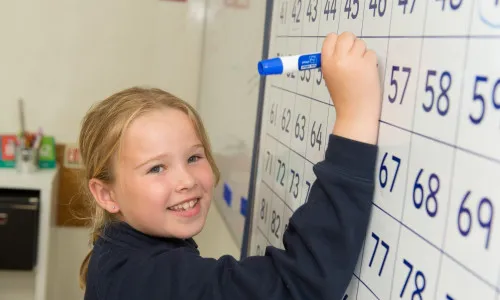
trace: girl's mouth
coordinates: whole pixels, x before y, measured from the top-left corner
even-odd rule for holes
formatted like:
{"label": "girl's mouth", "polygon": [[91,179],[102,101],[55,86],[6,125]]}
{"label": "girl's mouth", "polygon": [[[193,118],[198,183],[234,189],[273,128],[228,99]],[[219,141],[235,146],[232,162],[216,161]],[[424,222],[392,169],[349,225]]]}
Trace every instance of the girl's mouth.
{"label": "girl's mouth", "polygon": [[173,212],[174,213],[179,216],[186,217],[190,217],[194,216],[198,214],[200,210],[200,204],[199,206],[200,198],[199,198],[194,199],[189,201],[186,201],[182,203],[168,208],[168,210]]}

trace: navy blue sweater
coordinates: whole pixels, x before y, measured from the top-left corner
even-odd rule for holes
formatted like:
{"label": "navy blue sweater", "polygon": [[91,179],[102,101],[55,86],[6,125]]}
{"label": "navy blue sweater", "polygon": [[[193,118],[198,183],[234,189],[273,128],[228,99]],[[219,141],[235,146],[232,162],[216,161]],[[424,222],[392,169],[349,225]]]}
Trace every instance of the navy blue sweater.
{"label": "navy blue sweater", "polygon": [[218,259],[200,257],[194,239],[184,240],[154,237],[143,234],[125,223],[115,223],[107,227],[100,238],[95,243],[89,265],[85,300],[127,300],[131,299],[160,300],[200,299],[209,300],[254,300],[258,299],[273,300],[302,300],[341,299],[351,279],[366,233],[369,221],[374,187],[374,175],[377,147],[330,134],[325,159],[313,167],[317,179],[311,188],[308,201],[293,213],[283,239],[286,250],[268,246],[264,255],[237,260],[230,256],[223,256]]}

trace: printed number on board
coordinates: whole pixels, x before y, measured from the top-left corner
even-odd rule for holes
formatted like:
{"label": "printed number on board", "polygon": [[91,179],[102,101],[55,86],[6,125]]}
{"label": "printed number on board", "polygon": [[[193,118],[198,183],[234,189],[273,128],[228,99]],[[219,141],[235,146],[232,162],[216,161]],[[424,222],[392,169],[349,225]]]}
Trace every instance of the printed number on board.
{"label": "printed number on board", "polygon": [[461,114],[457,144],[461,147],[500,161],[500,138],[498,138],[500,133],[500,75],[498,71],[500,67],[500,60],[489,60],[488,57],[497,57],[500,46],[500,39],[484,39],[470,42],[464,77]]}
{"label": "printed number on board", "polygon": [[373,15],[371,16],[376,17],[383,17],[385,14],[387,7],[387,0],[369,0],[369,9],[372,10]]}
{"label": "printed number on board", "polygon": [[312,72],[314,72],[313,86],[312,93],[312,97],[324,103],[331,104],[330,96],[322,73],[321,68],[318,68]]}
{"label": "printed number on board", "polygon": [[398,0],[396,4],[402,8],[402,13],[405,14],[412,14],[414,10],[416,0]]}
{"label": "printed number on board", "polygon": [[281,116],[281,124],[280,122],[282,132],[286,134],[290,133],[292,117],[292,112],[290,107],[283,107],[282,113]]}
{"label": "printed number on board", "polygon": [[411,142],[410,159],[408,170],[408,176],[406,192],[406,199],[407,203],[404,208],[403,222],[416,233],[429,242],[438,247],[442,244],[446,221],[449,197],[450,183],[450,176],[452,176],[453,160],[453,148],[420,136],[414,135]]}
{"label": "printed number on board", "polygon": [[424,299],[423,295],[426,287],[426,281],[425,274],[415,266],[407,259],[403,259],[403,264],[407,267],[407,271],[403,286],[402,286],[400,294],[400,298],[403,298],[406,294],[411,294],[411,296],[406,296],[406,298],[413,299],[417,298],[418,299]]}
{"label": "printed number on board", "polygon": [[449,10],[457,10],[462,6],[463,0],[438,0],[435,2],[440,3],[440,7],[442,11]]}
{"label": "printed number on board", "polygon": [[312,72],[314,72],[310,69],[306,69],[308,70],[300,71],[299,77],[301,82],[311,83],[309,82],[311,82]]}
{"label": "printed number on board", "polygon": [[500,247],[500,233],[495,219],[497,216],[498,202],[500,195],[497,182],[500,177],[500,166],[486,159],[467,152],[457,151],[454,171],[447,224],[447,228],[443,250],[469,270],[483,278],[483,281],[496,286],[498,280],[498,269],[500,265],[500,259],[498,255]]}
{"label": "printed number on board", "polygon": [[384,189],[386,188],[392,193],[397,179],[401,163],[401,158],[396,155],[398,154],[390,154],[387,152],[385,152],[382,159],[380,163],[379,174],[378,179],[379,177],[379,183],[381,188]]}
{"label": "printed number on board", "polygon": [[392,104],[396,103],[397,104],[403,104],[405,97],[412,70],[411,67],[394,65],[391,68],[389,88],[391,89],[388,95],[388,101]]}
{"label": "printed number on board", "polygon": [[[445,39],[428,39],[423,41],[421,67],[419,74],[419,84],[417,94],[417,100],[414,121],[413,131],[446,143],[453,144],[455,143],[459,110],[463,83],[463,64],[456,62],[461,62],[465,59],[466,39],[460,39],[449,41]],[[450,49],[455,49],[451,52],[446,53],[441,51],[445,48]]]}
{"label": "printed number on board", "polygon": [[257,225],[262,232],[266,232],[268,227],[271,205],[273,197],[273,193],[266,184],[262,184],[257,198],[256,199],[256,212],[258,216],[258,221]]}
{"label": "printed number on board", "polygon": [[310,133],[308,137],[309,144],[308,145],[308,158],[315,163],[320,159],[318,156],[313,154],[318,153],[324,151],[324,138],[325,124],[319,120],[315,119],[311,119],[310,124]]}
{"label": "printed number on board", "polygon": [[310,142],[310,146],[312,149],[316,149],[316,147],[318,151],[322,151],[323,137],[324,123],[323,123],[319,120],[312,120],[311,123],[310,137],[309,142]]}
{"label": "printed number on board", "polygon": [[271,221],[270,226],[271,234],[277,238],[280,238],[281,227],[280,227],[282,224],[282,220],[280,215],[277,211],[273,209],[271,213]]}
{"label": "printed number on board", "polygon": [[254,237],[255,245],[253,248],[254,253],[252,254],[255,255],[260,256],[265,255],[265,250],[267,246],[267,242],[266,238],[262,235],[262,231],[258,230],[257,229],[254,233]]}
{"label": "printed number on board", "polygon": [[261,153],[262,157],[261,160],[261,164],[262,180],[269,186],[273,186],[274,182],[275,165],[274,163],[275,159],[276,147],[276,141],[274,137],[269,134],[265,134],[264,139],[265,143]]}
{"label": "printed number on board", "polygon": [[290,172],[291,172],[290,177],[289,193],[293,196],[293,198],[297,199],[299,195],[299,185],[301,181],[301,177],[299,172],[294,170],[295,169],[291,169]]}
{"label": "printed number on board", "polygon": [[[375,268],[378,275],[379,276],[381,276],[390,250],[390,246],[376,234],[372,231],[371,236],[375,241],[372,254],[368,265],[371,268]],[[374,259],[376,255],[382,257],[379,264],[375,266],[373,265]]]}
{"label": "printed number on board", "polygon": [[304,179],[304,174],[303,170],[304,166],[304,159],[295,152],[290,152],[289,163],[289,171],[287,185],[287,192],[285,201],[288,205],[288,206],[294,210],[298,208],[301,204],[301,198],[300,200],[301,193],[302,183]]}
{"label": "printed number on board", "polygon": [[325,104],[316,101],[312,101],[311,106],[309,122],[309,126],[308,141],[306,152],[306,157],[314,164],[323,159],[326,146],[326,144],[328,141],[328,134],[326,131],[327,127],[328,127],[326,123],[328,119],[328,110]]}
{"label": "printed number on board", "polygon": [[381,123],[380,126],[378,143],[380,147],[377,159],[377,165],[378,169],[376,175],[377,184],[374,202],[385,211],[389,214],[399,219],[403,208],[405,193],[406,176],[408,175],[407,168],[409,160],[408,157],[410,151],[409,146],[410,144],[411,134],[391,125]]}
{"label": "printed number on board", "polygon": [[401,39],[395,38],[389,40],[388,54],[395,53],[387,57],[387,66],[385,70],[384,99],[382,110],[382,120],[390,124],[410,130],[413,128],[413,118],[415,107],[415,98],[417,90],[418,74],[416,66],[419,66],[419,50],[421,45],[421,41],[417,39]]}
{"label": "printed number on board", "polygon": [[[469,120],[475,125],[481,125],[488,111],[500,115],[500,77],[481,75],[483,74],[474,76],[472,92],[472,101],[474,104],[474,110],[469,112]],[[496,119],[500,119],[500,117]]]}
{"label": "printed number on board", "polygon": [[282,24],[287,24],[287,19],[288,13],[287,15],[288,9],[288,1],[282,1],[281,4],[279,15],[281,25]]}
{"label": "printed number on board", "polygon": [[420,168],[415,178],[413,186],[412,196],[412,200],[414,207],[418,210],[423,210],[430,217],[434,217],[437,215],[439,206],[438,201],[438,193],[440,189],[440,181],[439,177],[436,173],[430,172],[426,172],[424,169]]}
{"label": "printed number on board", "polygon": [[487,196],[475,193],[468,189],[464,194],[461,200],[457,215],[457,228],[461,235],[465,238],[472,234],[479,234],[483,236],[481,245],[485,250],[489,249],[491,239],[492,223],[494,216],[494,208],[492,200]]}
{"label": "printed number on board", "polygon": [[323,0],[321,4],[320,11],[320,15],[319,28],[318,35],[322,36],[326,36],[329,32],[337,32],[339,21],[340,12],[342,11],[341,4],[341,0]]}
{"label": "printed number on board", "polygon": [[[296,89],[296,93],[303,96],[310,97],[312,96],[312,92],[314,81],[314,74],[315,70],[307,69],[308,70],[298,71],[298,80]],[[312,53],[316,51],[317,45],[317,37],[308,37],[306,38],[302,38],[300,44],[300,53]],[[317,28],[313,29],[314,25],[307,25],[309,26],[304,26],[302,34],[306,35],[317,36]],[[309,33],[305,31],[310,31]]]}
{"label": "printed number on board", "polygon": [[290,137],[294,135],[293,134],[295,123],[294,116],[294,112],[293,108],[295,100],[295,95],[291,93],[285,91],[283,95],[282,104],[280,110],[279,121],[279,126],[280,132],[279,139],[284,145],[289,145],[290,141]]}
{"label": "printed number on board", "polygon": [[275,179],[277,184],[283,187],[285,186],[285,178],[287,171],[287,167],[286,162],[282,159],[284,158],[277,158],[276,163],[276,174]]}
{"label": "printed number on board", "polygon": [[452,76],[450,72],[445,70],[440,72],[433,70],[427,70],[425,84],[425,90],[428,94],[428,100],[422,104],[422,108],[425,112],[430,113],[436,113],[442,116],[446,116],[450,108],[450,98],[448,94],[452,84]]}
{"label": "printed number on board", "polygon": [[[446,11],[448,10],[455,11],[459,9],[462,6],[463,0],[437,0],[434,2],[436,2],[441,11]],[[399,3],[397,4],[403,6],[403,12],[406,13],[406,6],[412,4],[409,7],[408,13],[412,14],[415,4],[415,0],[398,0],[398,2],[402,2],[404,3]]]}
{"label": "printed number on board", "polygon": [[325,0],[325,3],[323,11],[325,21],[334,21],[336,17],[337,13],[337,1],[341,1],[339,0]]}
{"label": "printed number on board", "polygon": [[360,277],[363,282],[367,283],[374,294],[380,299],[389,299],[394,269],[394,263],[398,245],[399,230],[400,226],[396,221],[374,205],[373,213],[365,240],[361,264]]}
{"label": "printed number on board", "polygon": [[[312,97],[324,103],[330,104],[331,103],[330,99],[330,95],[326,86],[326,83],[323,77],[323,72],[321,72],[321,68],[318,68],[311,72],[313,72],[312,84],[313,85],[312,90]],[[320,48],[316,50],[321,52],[321,46],[317,46]],[[321,38],[319,41],[318,39],[318,44],[320,44],[322,40]]]}
{"label": "printed number on board", "polygon": [[296,23],[300,23],[301,21],[302,3],[304,1],[300,0],[293,0],[293,7],[291,13],[291,17],[293,22]]}
{"label": "printed number on board", "polygon": [[[274,161],[274,156],[273,152],[269,149],[266,149],[265,151],[264,166],[264,170],[266,174],[265,174],[267,178],[273,178],[273,174],[274,168],[273,169]],[[272,181],[268,181],[267,183],[271,185],[272,183]]]}
{"label": "printed number on board", "polygon": [[285,222],[283,216],[285,206],[283,201],[284,200],[278,197],[273,202],[271,206],[270,212],[268,236],[269,240],[273,246],[277,247],[281,247],[282,243],[282,235],[284,228],[284,224]]}
{"label": "printed number on board", "polygon": [[[283,224],[283,236],[284,236],[287,230],[289,225],[289,221],[293,213],[293,211],[289,208],[286,206],[284,207]],[[284,246],[283,239],[281,239],[279,246],[280,247],[284,250]]]}
{"label": "printed number on board", "polygon": [[306,134],[305,128],[307,123],[307,115],[299,112],[296,117],[295,124],[295,126],[294,137],[302,142],[304,141]]}
{"label": "printed number on board", "polygon": [[309,161],[305,161],[303,174],[304,173],[302,184],[301,193],[301,202],[302,204],[306,202],[307,202],[310,192],[312,186],[316,178],[314,173],[313,170],[313,166]]}
{"label": "printed number on board", "polygon": [[271,100],[270,106],[269,117],[269,123],[273,129],[273,133],[274,132],[276,127],[277,127],[278,121],[278,102],[276,101]]}
{"label": "printed number on board", "polygon": [[359,0],[345,0],[344,12],[346,13],[347,19],[355,19],[358,17],[360,10],[360,5]]}
{"label": "printed number on board", "polygon": [[290,30],[289,34],[292,35],[297,36],[301,34],[302,23],[304,23],[305,14],[306,8],[306,3],[304,3],[308,0],[291,0],[291,10],[289,10],[289,12],[291,20],[290,26]]}
{"label": "printed number on board", "polygon": [[392,295],[392,299],[433,299],[436,288],[438,271],[442,255],[439,250],[434,247],[427,241],[406,227],[401,227],[398,245],[398,256],[396,262]]}
{"label": "printed number on board", "polygon": [[308,22],[316,22],[317,18],[318,20],[319,1],[320,0],[308,0],[306,15]]}
{"label": "printed number on board", "polygon": [[316,71],[316,77],[315,82],[317,86],[320,86],[322,83],[325,87],[326,86],[326,82],[323,80],[323,76],[321,68],[317,68]]}
{"label": "printed number on board", "polygon": [[269,207],[270,198],[264,197],[261,198],[260,211],[260,219],[263,224],[267,224],[268,223]]}
{"label": "printed number on board", "polygon": [[274,178],[273,188],[275,192],[281,199],[285,199],[287,187],[286,184],[288,180],[290,167],[289,164],[289,157],[290,151],[288,147],[277,141],[276,148],[276,154],[274,160],[275,171]]}
{"label": "printed number on board", "polygon": [[310,111],[310,100],[297,94],[295,101],[295,105],[294,109],[295,113],[293,117],[293,125],[291,141],[290,145],[292,149],[304,157],[306,152],[306,148],[308,139]]}

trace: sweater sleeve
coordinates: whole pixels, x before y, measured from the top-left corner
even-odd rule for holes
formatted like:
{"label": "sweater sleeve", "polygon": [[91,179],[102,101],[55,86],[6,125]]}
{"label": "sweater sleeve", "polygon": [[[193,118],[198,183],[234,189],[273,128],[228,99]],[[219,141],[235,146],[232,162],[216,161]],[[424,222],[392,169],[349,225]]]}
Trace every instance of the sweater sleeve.
{"label": "sweater sleeve", "polygon": [[304,299],[341,299],[350,281],[365,238],[370,216],[374,185],[374,171],[378,146],[362,143],[330,134],[325,159],[312,167],[317,178],[310,190],[309,200],[294,212],[283,235],[285,250],[267,246],[265,255],[249,257],[239,261],[230,256],[224,256],[218,259],[200,257],[195,250],[176,249],[152,254],[134,270],[134,274],[124,286],[136,288],[124,288],[120,299],[168,299],[251,300],[258,299],[274,300],[289,299],[295,300]]}

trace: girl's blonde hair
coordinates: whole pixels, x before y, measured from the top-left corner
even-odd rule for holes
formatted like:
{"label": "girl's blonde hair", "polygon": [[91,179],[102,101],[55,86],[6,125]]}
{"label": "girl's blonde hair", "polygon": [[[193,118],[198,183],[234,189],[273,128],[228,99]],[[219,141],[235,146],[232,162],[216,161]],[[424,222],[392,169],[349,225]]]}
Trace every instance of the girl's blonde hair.
{"label": "girl's blonde hair", "polygon": [[[208,138],[200,117],[194,108],[188,103],[165,91],[155,88],[133,87],[119,92],[92,106],[83,119],[79,140],[79,147],[84,168],[83,173],[82,186],[85,198],[88,202],[90,215],[90,244],[94,244],[107,224],[116,220],[116,218],[98,205],[89,190],[88,183],[90,179],[95,178],[107,183],[112,183],[114,179],[113,160],[120,151],[121,138],[131,122],[139,116],[154,110],[166,108],[177,109],[187,114],[192,121],[199,138],[205,148],[207,158],[215,176],[215,182],[218,183],[220,175],[212,154]],[[80,270],[80,287],[85,290],[88,266],[92,252],[91,249],[82,263]]]}

